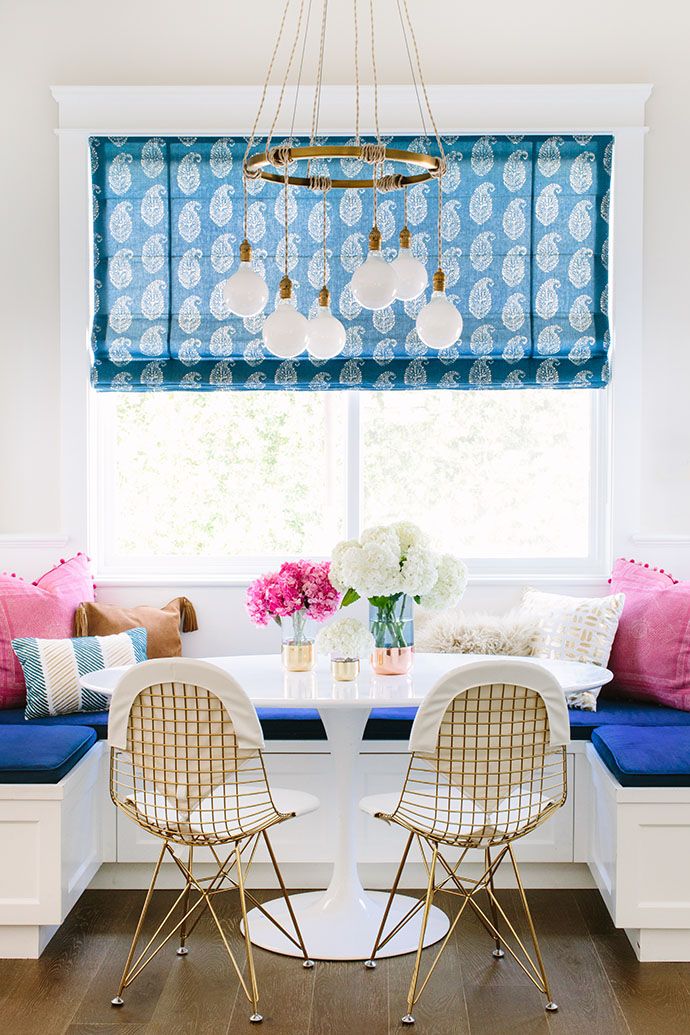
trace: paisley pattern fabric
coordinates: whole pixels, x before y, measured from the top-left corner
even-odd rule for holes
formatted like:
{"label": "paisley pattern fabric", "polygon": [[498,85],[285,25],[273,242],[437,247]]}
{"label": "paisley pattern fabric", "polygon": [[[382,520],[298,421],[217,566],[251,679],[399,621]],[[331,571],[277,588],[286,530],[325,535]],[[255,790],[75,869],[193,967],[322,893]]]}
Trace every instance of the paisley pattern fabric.
{"label": "paisley pattern fabric", "polygon": [[[334,360],[315,361],[306,354],[282,361],[265,351],[261,335],[263,320],[272,309],[284,263],[284,194],[281,186],[260,180],[249,181],[248,233],[255,267],[266,277],[271,294],[265,315],[242,320],[225,310],[219,286],[238,266],[243,214],[241,167],[247,140],[239,138],[92,138],[94,305],[92,382],[97,390],[338,389],[601,387],[608,382],[608,230],[613,142],[610,136],[444,137],[449,162],[443,181],[443,261],[448,291],[464,317],[462,339],[441,353],[424,347],[415,330],[415,316],[430,294],[374,313],[361,309],[348,289],[352,273],[365,258],[372,219],[372,190],[333,190],[327,194],[328,261],[333,310],[348,330],[345,351]],[[301,312],[314,312],[323,278],[321,242],[324,213],[323,196],[302,188],[288,189],[289,268]],[[408,219],[414,252],[432,273],[437,264],[437,184],[431,181],[408,189]],[[403,221],[403,197],[400,191],[379,195],[378,218],[386,258],[394,258]],[[332,163],[331,175],[364,176],[369,168],[357,160]],[[400,149],[430,150],[430,140],[400,136],[385,141]],[[316,161],[311,174],[328,172]]]}

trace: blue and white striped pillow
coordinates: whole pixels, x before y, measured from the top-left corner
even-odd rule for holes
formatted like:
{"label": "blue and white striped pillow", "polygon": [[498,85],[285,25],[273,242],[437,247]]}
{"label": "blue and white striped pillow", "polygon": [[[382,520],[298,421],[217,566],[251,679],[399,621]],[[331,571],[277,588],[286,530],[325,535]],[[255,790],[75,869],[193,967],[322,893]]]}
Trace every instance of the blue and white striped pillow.
{"label": "blue and white striped pillow", "polygon": [[55,715],[106,710],[110,703],[111,696],[81,688],[80,677],[100,669],[138,663],[147,659],[147,634],[145,628],[136,628],[116,635],[83,637],[71,639],[39,639],[31,637],[12,640],[12,647],[23,669],[27,690],[25,717],[29,719]]}

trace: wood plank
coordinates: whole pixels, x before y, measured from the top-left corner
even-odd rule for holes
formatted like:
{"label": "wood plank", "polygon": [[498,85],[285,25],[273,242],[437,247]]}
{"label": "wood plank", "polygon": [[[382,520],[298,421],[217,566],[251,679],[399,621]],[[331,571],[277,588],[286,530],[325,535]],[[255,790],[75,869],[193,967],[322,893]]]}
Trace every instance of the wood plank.
{"label": "wood plank", "polygon": [[[143,1024],[151,1019],[162,991],[169,976],[174,972],[175,964],[183,961],[174,954],[178,944],[174,938],[143,971],[123,993],[124,1005],[118,1008],[111,1006],[111,998],[117,994],[119,982],[144,899],[145,891],[110,891],[110,910],[106,914],[110,919],[109,949],[80,997],[80,1001],[72,1019],[73,1024],[114,1025],[118,1028],[131,1024]],[[179,893],[170,889],[155,892],[137,953],[145,946]]]}
{"label": "wood plank", "polygon": [[581,1035],[583,1028],[591,1035],[630,1035],[630,1030],[601,960],[588,936],[588,931],[573,893],[569,891],[560,892],[556,903],[552,892],[539,889],[526,892],[536,928],[553,997],[559,1007],[558,1013],[546,1015],[551,1031],[571,1035]]}
{"label": "wood plank", "polygon": [[[687,1030],[690,1013],[690,964],[639,964],[624,933],[615,929],[596,891],[538,891],[528,893],[559,1013],[546,1015],[542,996],[512,960],[495,961],[492,940],[473,914],[464,915],[414,1013],[419,1035],[484,1035],[488,1032],[533,1035],[674,1035]],[[128,990],[125,1008],[110,1007],[143,897],[143,891],[95,891],[86,893],[40,960],[0,960],[0,1031],[9,1035],[230,1035],[248,1028],[249,1008],[211,922],[203,919],[192,936],[189,956],[179,959],[172,943]],[[255,954],[261,1001],[260,1008],[273,1035],[403,1035],[402,1017],[414,959],[411,955],[380,961],[376,971],[366,971],[361,963],[318,962],[312,971],[304,971],[299,961],[256,949]],[[243,960],[236,894],[215,899],[232,945]],[[175,895],[167,889],[154,895],[152,924],[161,919]],[[508,890],[497,893],[511,916],[516,915],[517,892]],[[453,915],[459,901],[442,896],[439,902]],[[423,973],[433,958],[433,947],[423,955]],[[515,924],[521,936],[527,933],[522,919]],[[260,899],[273,898],[276,892],[260,892]]]}
{"label": "wood plank", "polygon": [[[308,970],[303,967],[301,959],[283,956],[255,947],[254,958],[259,994],[259,1011],[264,1018],[264,1024],[270,1024],[270,1030],[278,1035],[294,1035],[297,1031],[307,1033],[310,1027],[317,973],[322,964],[317,961],[314,968]],[[251,1012],[251,1006],[238,984],[238,991],[228,1030],[230,1034],[242,1027]],[[261,902],[269,901],[278,897],[278,891],[257,891],[252,888],[252,894]],[[246,979],[246,965],[243,972]]]}
{"label": "wood plank", "polygon": [[70,1024],[92,977],[112,946],[112,930],[116,915],[111,891],[92,891],[84,894],[49,944],[39,960],[12,961],[22,978],[21,995],[15,995],[4,1004],[2,1020],[3,1030],[14,1035],[33,1035],[63,1032]]}
{"label": "wood plank", "polygon": [[598,892],[581,890],[573,893],[586,924],[588,931],[633,1035],[677,1035],[690,1027],[690,963],[639,963],[624,931],[615,928]]}
{"label": "wood plank", "polygon": [[[416,1029],[427,1035],[464,1035],[470,1031],[464,995],[461,964],[457,953],[456,934],[451,937],[425,989],[412,1011],[416,1022]],[[389,970],[389,1028],[391,1033],[409,1033],[411,1029],[401,1023],[401,1018],[407,1011],[407,997],[415,960],[414,954],[391,958],[388,962]],[[438,952],[441,942],[423,951],[420,972],[420,984],[428,973]],[[447,913],[452,920],[456,912],[456,899],[441,895],[436,898],[435,905]],[[421,891],[404,893],[420,897],[425,893]]]}

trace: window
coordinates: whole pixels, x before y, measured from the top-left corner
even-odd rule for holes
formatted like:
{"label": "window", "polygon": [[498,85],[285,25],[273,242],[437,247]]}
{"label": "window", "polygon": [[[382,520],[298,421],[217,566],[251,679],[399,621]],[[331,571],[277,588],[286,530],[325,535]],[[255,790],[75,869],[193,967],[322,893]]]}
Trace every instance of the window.
{"label": "window", "polygon": [[290,555],[327,556],[334,543],[370,525],[407,517],[426,529],[438,546],[468,559],[474,573],[593,572],[602,566],[605,520],[606,392],[525,390],[496,392],[427,391],[382,393],[249,392],[106,394],[94,398],[99,447],[95,476],[96,555],[100,574],[185,573],[248,576],[267,564]]}

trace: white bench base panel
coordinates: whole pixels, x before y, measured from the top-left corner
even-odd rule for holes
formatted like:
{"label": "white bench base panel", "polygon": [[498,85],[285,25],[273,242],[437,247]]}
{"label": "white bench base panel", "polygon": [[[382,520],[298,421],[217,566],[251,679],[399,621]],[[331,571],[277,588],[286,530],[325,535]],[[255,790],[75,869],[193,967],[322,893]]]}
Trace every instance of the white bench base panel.
{"label": "white bench base panel", "polygon": [[[622,788],[587,743],[575,742],[568,747],[569,793],[567,804],[550,820],[516,845],[526,886],[534,888],[598,887],[616,926],[625,929],[640,961],[690,961],[690,789]],[[57,785],[0,785],[0,958],[37,958],[86,887],[125,888],[146,887],[161,842],[115,810],[108,793],[108,749],[102,741]],[[275,828],[272,838],[289,887],[324,888],[329,874],[335,826],[335,798],[328,753],[323,742],[271,742],[265,760],[273,784],[312,792],[316,787],[323,807],[316,813]],[[360,815],[360,873],[367,887],[385,889],[390,883],[402,849],[402,832]],[[409,759],[402,743],[367,742],[361,754],[361,794],[399,789]],[[254,887],[275,887],[269,862],[258,850],[251,882]],[[412,859],[401,886],[418,888],[426,882],[420,860]],[[171,865],[161,873],[161,886],[179,887],[179,872]],[[468,857],[468,873],[481,873],[479,855]],[[511,874],[499,871],[497,884],[508,886]]]}

